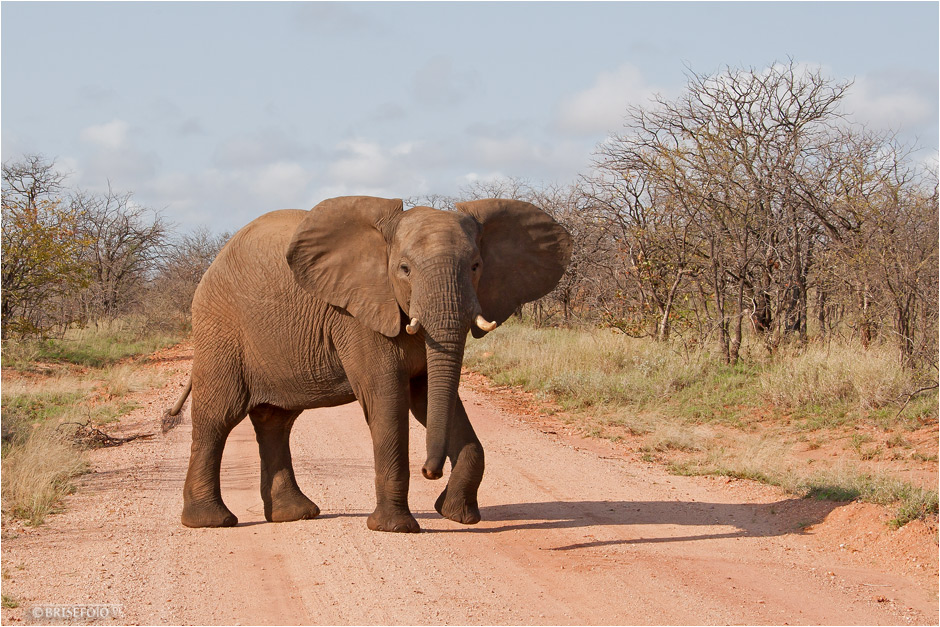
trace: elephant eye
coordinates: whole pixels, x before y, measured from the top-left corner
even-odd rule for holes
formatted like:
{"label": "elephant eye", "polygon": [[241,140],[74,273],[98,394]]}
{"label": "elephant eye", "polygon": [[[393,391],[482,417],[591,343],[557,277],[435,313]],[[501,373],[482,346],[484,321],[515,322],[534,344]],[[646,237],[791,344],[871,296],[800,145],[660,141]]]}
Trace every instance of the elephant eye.
{"label": "elephant eye", "polygon": [[408,264],[404,263],[403,263],[401,264],[400,265],[400,269],[403,274],[407,276],[410,275],[410,268]]}
{"label": "elephant eye", "polygon": [[477,272],[479,269],[481,264],[479,263],[481,262],[475,262],[471,267],[471,271],[473,272]]}

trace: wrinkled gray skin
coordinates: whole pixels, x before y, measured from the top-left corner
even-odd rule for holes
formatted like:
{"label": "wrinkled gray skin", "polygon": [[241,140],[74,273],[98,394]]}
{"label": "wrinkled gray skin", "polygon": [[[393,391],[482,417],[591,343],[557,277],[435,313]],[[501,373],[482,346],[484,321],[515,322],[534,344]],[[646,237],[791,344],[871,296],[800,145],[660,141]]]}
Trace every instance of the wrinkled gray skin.
{"label": "wrinkled gray skin", "polygon": [[193,300],[192,449],[184,490],[183,524],[190,527],[233,526],[238,520],[222,502],[219,473],[224,444],[233,427],[249,414],[255,430],[261,458],[261,492],[267,521],[289,521],[316,517],[320,509],[300,491],[294,477],[289,446],[290,429],[302,410],[360,401],[373,438],[377,506],[366,522],[372,530],[416,532],[420,529],[408,507],[408,410],[427,428],[427,459],[421,472],[430,480],[442,477],[445,457],[452,461],[450,480],[434,506],[445,517],[467,525],[480,521],[477,492],[484,470],[484,454],[457,393],[467,331],[480,338],[492,324],[504,321],[519,305],[549,292],[561,277],[570,255],[571,241],[566,231],[535,206],[519,201],[492,199],[459,204],[457,213],[419,207],[402,212],[402,201],[368,197],[328,199],[310,211],[288,210],[267,213],[240,230],[222,250],[201,281]]}

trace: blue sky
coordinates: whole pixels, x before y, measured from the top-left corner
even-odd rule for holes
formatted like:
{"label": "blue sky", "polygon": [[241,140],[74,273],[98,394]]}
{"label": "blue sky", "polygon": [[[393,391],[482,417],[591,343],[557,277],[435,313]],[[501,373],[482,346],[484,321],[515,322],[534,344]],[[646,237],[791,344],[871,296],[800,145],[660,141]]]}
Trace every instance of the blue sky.
{"label": "blue sky", "polygon": [[626,105],[646,103],[655,92],[673,98],[683,91],[688,69],[707,74],[730,67],[760,69],[788,59],[820,70],[831,79],[856,81],[845,102],[846,112],[873,128],[890,128],[922,147],[918,159],[936,159],[938,143],[938,6],[936,2],[735,3],[683,2],[366,3],[4,2],[0,6],[2,33],[2,160],[41,152],[70,173],[69,185],[83,189],[133,191],[137,203],[157,209],[185,230],[203,224],[214,230],[235,229],[266,211],[287,207],[309,208],[324,198],[350,193],[400,197],[455,193],[469,181],[504,176],[522,177],[536,183],[569,182],[588,170],[595,145],[621,127]]}

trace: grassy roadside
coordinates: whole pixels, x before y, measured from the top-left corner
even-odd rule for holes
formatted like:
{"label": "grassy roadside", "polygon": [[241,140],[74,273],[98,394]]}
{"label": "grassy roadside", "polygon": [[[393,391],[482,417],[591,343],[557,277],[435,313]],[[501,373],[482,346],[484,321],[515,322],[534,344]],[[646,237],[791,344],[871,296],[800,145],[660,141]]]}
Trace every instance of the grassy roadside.
{"label": "grassy roadside", "polygon": [[559,417],[589,435],[623,441],[645,460],[664,464],[676,474],[713,474],[749,478],[780,486],[794,494],[836,500],[860,500],[895,507],[894,526],[937,514],[937,390],[909,394],[930,384],[931,374],[900,370],[891,348],[873,347],[867,350],[845,344],[810,345],[800,350],[780,351],[772,358],[760,352],[749,353],[737,366],[726,366],[706,351],[686,351],[675,345],[631,338],[606,330],[537,329],[512,321],[498,332],[468,343],[464,365],[499,384],[523,387],[559,410]]}
{"label": "grassy roadside", "polygon": [[2,354],[3,376],[0,404],[2,408],[2,510],[4,515],[25,520],[35,526],[61,507],[62,497],[74,490],[73,480],[86,469],[85,453],[73,440],[76,424],[103,425],[116,420],[138,407],[131,399],[131,394],[164,384],[159,377],[133,363],[130,359],[176,343],[181,339],[167,335],[147,335],[141,327],[122,321],[96,328],[69,331],[63,339],[39,341],[9,341],[4,343]]}
{"label": "grassy roadside", "polygon": [[182,341],[180,333],[155,332],[148,329],[144,321],[131,318],[126,318],[102,323],[92,326],[67,331],[64,337],[41,340],[10,341],[3,343],[2,366],[4,370],[47,373],[81,366],[100,369],[112,366],[125,359],[147,354]]}

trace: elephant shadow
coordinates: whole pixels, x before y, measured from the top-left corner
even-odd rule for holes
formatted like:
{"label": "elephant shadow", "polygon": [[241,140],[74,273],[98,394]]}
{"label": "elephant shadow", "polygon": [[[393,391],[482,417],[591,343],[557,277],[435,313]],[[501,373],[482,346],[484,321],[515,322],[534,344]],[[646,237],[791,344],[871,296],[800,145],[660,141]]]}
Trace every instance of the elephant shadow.
{"label": "elephant shadow", "polygon": [[[607,545],[661,543],[743,537],[767,537],[806,533],[809,528],[821,522],[834,510],[849,503],[796,498],[789,498],[770,503],[715,503],[690,501],[566,501],[505,504],[481,507],[483,521],[479,526],[435,531],[447,533],[500,533],[523,530],[594,529],[605,527],[619,527],[632,537],[612,540],[591,540],[573,544],[556,548],[552,550],[570,550]],[[699,529],[701,533],[687,533],[690,527]],[[416,514],[419,519],[432,514]]]}

